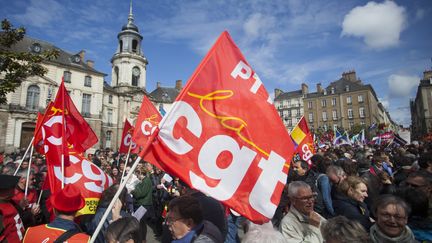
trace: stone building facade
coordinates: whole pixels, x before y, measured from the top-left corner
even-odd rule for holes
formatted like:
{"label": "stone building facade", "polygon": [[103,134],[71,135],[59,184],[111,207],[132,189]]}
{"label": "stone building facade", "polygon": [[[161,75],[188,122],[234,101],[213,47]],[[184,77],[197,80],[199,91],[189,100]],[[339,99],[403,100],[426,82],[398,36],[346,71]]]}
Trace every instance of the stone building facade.
{"label": "stone building facade", "polygon": [[[303,83],[301,90],[284,93],[280,93],[275,90],[275,104],[284,122],[289,130],[295,125],[294,121],[298,121],[302,114],[307,121],[311,130],[332,130],[337,127],[349,130],[356,124],[367,127],[374,123],[392,123],[388,113],[378,99],[373,87],[369,84],[363,84],[361,80],[357,79],[356,71],[350,71],[342,74],[340,79],[330,83],[327,87],[322,87],[321,83],[316,84],[316,92],[308,92],[308,86]],[[285,112],[285,106],[297,100],[303,103],[294,108],[300,110],[300,115],[296,115],[293,119],[293,112]],[[293,122],[289,122],[290,118]],[[288,117],[288,124],[286,121]],[[286,116],[287,114],[292,116]]]}
{"label": "stone building facade", "polygon": [[117,36],[118,46],[111,60],[112,66],[112,76],[111,85],[104,81],[106,74],[94,69],[94,61],[85,60],[85,50],[78,53],[71,53],[61,49],[48,42],[27,37],[12,47],[15,52],[32,52],[36,54],[47,49],[57,49],[60,53],[59,57],[54,60],[46,61],[42,64],[48,71],[43,77],[30,77],[23,81],[20,87],[15,92],[7,94],[7,104],[0,106],[0,151],[11,152],[21,149],[25,149],[29,144],[33,136],[37,114],[38,111],[43,112],[48,102],[54,99],[63,76],[65,85],[76,107],[94,130],[99,139],[98,144],[94,145],[93,150],[103,148],[118,149],[124,123],[127,118],[133,123],[138,114],[144,95],[148,97],[158,109],[161,105],[165,111],[169,111],[173,102],[182,88],[182,83],[179,79],[173,88],[159,86],[150,94],[146,89],[147,82],[146,75],[148,62],[142,50],[142,42],[143,38],[134,22],[131,7],[127,22]]}
{"label": "stone building facade", "polygon": [[417,90],[416,97],[410,101],[411,116],[412,124],[411,136],[413,140],[418,140],[422,138],[427,134],[432,133],[432,86],[431,82],[432,78],[432,70],[428,70],[423,73],[423,77],[419,85]]}

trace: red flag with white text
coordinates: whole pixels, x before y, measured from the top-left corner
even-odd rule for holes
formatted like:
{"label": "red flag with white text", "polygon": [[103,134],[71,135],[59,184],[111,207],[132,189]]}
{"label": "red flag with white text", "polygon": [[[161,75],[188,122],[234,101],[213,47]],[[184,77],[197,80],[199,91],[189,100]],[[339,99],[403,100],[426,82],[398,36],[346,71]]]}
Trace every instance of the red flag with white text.
{"label": "red flag with white text", "polygon": [[[82,154],[70,148],[68,157],[70,162],[69,166],[65,168],[64,178],[65,178],[64,184],[74,184],[80,191],[86,202],[86,206],[78,212],[78,215],[83,214],[95,214],[99,200],[103,191],[113,184],[112,178],[104,172],[97,166],[94,164]],[[51,194],[54,194],[62,188],[61,184],[62,184],[61,180],[62,176],[61,167],[50,164],[48,164],[48,178]]]}
{"label": "red flag with white text", "polygon": [[313,137],[308,127],[308,125],[303,115],[297,125],[293,128],[290,134],[296,148],[296,151],[299,155],[301,159],[307,161],[309,165],[313,165],[310,159],[315,153],[314,142]]}
{"label": "red flag with white text", "polygon": [[[68,155],[68,149],[71,148],[78,152],[84,152],[98,141],[98,138],[89,125],[76,108],[65,87],[63,81],[62,81],[58,90],[55,100],[48,108],[46,112],[42,123],[41,130],[44,146],[44,151],[48,163],[55,165],[60,165],[61,155]],[[65,166],[68,166],[68,156],[65,156]]]}
{"label": "red flag with white text", "polygon": [[135,142],[134,142],[132,137],[134,130],[134,128],[129,122],[127,118],[124,123],[124,125],[121,142],[119,150],[120,153],[128,153],[129,149],[129,146],[131,146],[131,153],[137,153],[139,152],[139,148]]}
{"label": "red flag with white text", "polygon": [[217,40],[177,98],[170,111],[164,117],[159,126],[159,132],[152,145],[150,153],[155,153],[160,159],[161,163],[182,180],[191,186],[211,196],[256,223],[268,222],[273,215],[278,205],[287,177],[289,166],[294,150],[292,142],[275,108],[269,95],[258,76],[250,66],[226,30]]}
{"label": "red flag with white text", "polygon": [[[149,99],[144,95],[138,116],[135,124],[135,128],[133,133],[132,140],[138,145],[142,147],[147,143],[152,133],[154,133],[162,119],[162,117],[159,112]],[[145,156],[143,159],[148,162],[167,172],[169,171],[169,168],[165,168],[159,163],[160,159],[158,158],[156,154],[150,151]]]}

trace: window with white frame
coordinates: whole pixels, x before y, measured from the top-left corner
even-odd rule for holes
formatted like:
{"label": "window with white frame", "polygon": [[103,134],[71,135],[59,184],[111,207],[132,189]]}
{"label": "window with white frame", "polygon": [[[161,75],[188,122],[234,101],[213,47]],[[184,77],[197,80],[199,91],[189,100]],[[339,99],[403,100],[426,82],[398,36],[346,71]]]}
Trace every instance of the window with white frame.
{"label": "window with white frame", "polygon": [[313,113],[309,113],[308,116],[309,122],[313,122]]}
{"label": "window with white frame", "polygon": [[292,116],[295,117],[297,116],[297,110],[293,110],[292,113],[293,111]]}
{"label": "window with white frame", "polygon": [[332,111],[332,116],[333,120],[337,120],[338,119],[337,115],[337,111],[335,110]]}
{"label": "window with white frame", "polygon": [[331,94],[334,94],[335,92],[335,88],[333,87],[331,87]]}
{"label": "window with white frame", "polygon": [[337,124],[333,124],[333,131],[337,130],[338,126]]}
{"label": "window with white frame", "polygon": [[347,96],[347,100],[346,98],[347,102],[347,104],[352,104],[352,97],[351,96]]}
{"label": "window with white frame", "polygon": [[30,85],[27,90],[26,104],[26,108],[30,110],[38,110],[39,106],[39,104],[40,88],[36,85]]}
{"label": "window with white frame", "polygon": [[364,100],[363,95],[358,95],[358,103],[360,103],[364,102]]}
{"label": "window with white frame", "polygon": [[71,72],[69,71],[64,71],[63,76],[63,78],[64,82],[69,83],[71,83]]}
{"label": "window with white frame", "polygon": [[113,103],[113,95],[109,95],[108,99],[108,103],[111,104]]}
{"label": "window with white frame", "polygon": [[333,97],[331,102],[332,104],[332,106],[336,106],[336,99],[337,98]]}
{"label": "window with white frame", "polygon": [[326,107],[326,100],[324,99],[320,101],[322,102],[321,103],[322,107]]}
{"label": "window with white frame", "polygon": [[89,75],[85,76],[84,85],[84,86],[89,87],[91,87],[91,78],[92,80],[91,76],[87,76]]}
{"label": "window with white frame", "polygon": [[353,110],[352,109],[348,109],[348,118],[351,119],[353,118]]}
{"label": "window with white frame", "polygon": [[287,106],[290,107],[291,107],[291,100],[287,100]]}
{"label": "window with white frame", "polygon": [[112,117],[113,119],[113,111],[112,109],[108,109],[107,112],[107,121],[110,126],[112,123],[112,119],[113,121]]}
{"label": "window with white frame", "polygon": [[322,112],[322,117],[323,121],[327,121],[327,112],[325,111]]}
{"label": "window with white frame", "polygon": [[112,131],[107,131],[106,134],[106,141],[111,141],[112,137]]}
{"label": "window with white frame", "polygon": [[309,101],[308,104],[308,108],[311,109],[312,109],[312,101]]}
{"label": "window with white frame", "polygon": [[82,102],[82,112],[83,116],[88,116],[90,115],[91,99],[91,94],[85,94],[84,92]]}
{"label": "window with white frame", "polygon": [[350,91],[350,89],[349,85],[346,85],[345,87],[345,91],[348,92]]}
{"label": "window with white frame", "polygon": [[359,110],[359,116],[362,118],[366,117],[365,116],[365,108],[364,107],[360,107]]}

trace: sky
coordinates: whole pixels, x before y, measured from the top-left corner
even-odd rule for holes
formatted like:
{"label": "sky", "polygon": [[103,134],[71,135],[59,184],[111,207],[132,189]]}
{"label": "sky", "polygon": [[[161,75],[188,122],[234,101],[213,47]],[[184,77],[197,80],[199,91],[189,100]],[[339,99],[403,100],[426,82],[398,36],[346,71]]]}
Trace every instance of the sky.
{"label": "sky", "polygon": [[[308,84],[310,92],[315,92],[317,82],[325,86],[340,78],[343,72],[355,70],[359,78],[366,84],[372,84],[379,99],[388,110],[393,120],[405,126],[411,124],[409,101],[415,97],[417,88],[424,71],[432,69],[432,0],[366,1],[350,0],[200,0],[133,0],[134,21],[143,37],[142,50],[149,63],[147,70],[147,91],[155,90],[156,82],[161,82],[162,86],[174,86],[176,80],[187,81],[216,39],[224,30],[228,31],[253,69],[260,77],[269,94],[274,94],[275,87],[286,92],[300,89],[301,82]],[[49,42],[70,53],[78,53],[81,49],[86,51],[86,58],[94,61],[97,70],[107,74],[106,81],[111,82],[111,59],[117,47],[117,35],[128,18],[130,1],[126,0],[0,0],[0,17],[9,19],[16,27],[25,26],[28,36]]]}

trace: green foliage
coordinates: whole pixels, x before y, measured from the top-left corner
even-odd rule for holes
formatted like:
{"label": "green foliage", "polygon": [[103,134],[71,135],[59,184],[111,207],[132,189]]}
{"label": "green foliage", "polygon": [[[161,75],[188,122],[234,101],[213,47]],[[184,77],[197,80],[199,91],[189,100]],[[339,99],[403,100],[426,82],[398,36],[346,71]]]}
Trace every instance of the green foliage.
{"label": "green foliage", "polygon": [[365,129],[365,126],[358,124],[354,124],[352,127],[350,133],[349,131],[350,136],[356,135],[356,134],[360,133],[362,129]]}
{"label": "green foliage", "polygon": [[0,104],[4,104],[7,102],[6,98],[6,94],[10,92],[14,92],[16,88],[20,86],[22,81],[31,76],[43,76],[47,71],[41,64],[43,61],[57,58],[59,54],[59,50],[46,50],[39,54],[28,52],[17,52],[12,50],[13,46],[14,45],[23,39],[26,32],[24,27],[13,28],[12,24],[5,18],[1,23],[2,31],[0,34],[0,71],[1,75],[0,84]]}

